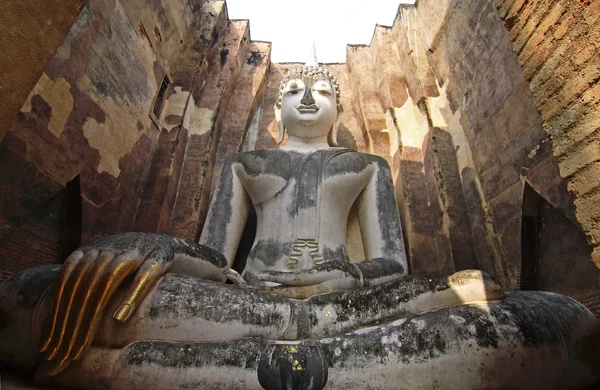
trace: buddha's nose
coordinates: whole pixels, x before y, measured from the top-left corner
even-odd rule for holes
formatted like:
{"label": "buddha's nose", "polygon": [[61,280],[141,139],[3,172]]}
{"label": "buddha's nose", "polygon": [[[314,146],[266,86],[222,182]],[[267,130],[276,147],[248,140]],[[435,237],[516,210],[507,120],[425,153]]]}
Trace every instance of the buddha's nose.
{"label": "buddha's nose", "polygon": [[304,94],[303,98],[301,100],[301,104],[307,106],[316,104],[314,99],[312,96],[312,92],[311,88],[306,88]]}

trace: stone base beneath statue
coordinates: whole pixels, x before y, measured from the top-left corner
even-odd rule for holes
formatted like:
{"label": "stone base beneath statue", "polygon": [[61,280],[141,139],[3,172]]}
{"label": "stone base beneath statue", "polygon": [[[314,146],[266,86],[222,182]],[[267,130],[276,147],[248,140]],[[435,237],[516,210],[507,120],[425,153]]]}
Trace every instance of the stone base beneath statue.
{"label": "stone base beneath statue", "polygon": [[361,329],[335,337],[298,341],[270,341],[259,337],[217,342],[178,342],[154,340],[136,341],[121,349],[93,348],[82,361],[76,362],[61,375],[51,378],[46,377],[41,366],[36,377],[54,386],[97,389],[258,389],[262,387],[270,389],[319,389],[326,385],[328,389],[370,388],[375,389],[547,389],[551,388],[580,389],[589,388],[600,379],[598,342],[599,332],[598,320],[582,305],[566,296],[542,292],[512,292],[500,301],[468,304],[415,314],[407,318]]}

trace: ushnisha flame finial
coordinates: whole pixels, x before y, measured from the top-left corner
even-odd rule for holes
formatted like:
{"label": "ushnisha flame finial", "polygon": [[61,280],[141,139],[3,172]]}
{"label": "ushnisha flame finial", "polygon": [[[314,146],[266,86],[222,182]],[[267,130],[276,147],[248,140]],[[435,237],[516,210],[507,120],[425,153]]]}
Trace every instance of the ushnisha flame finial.
{"label": "ushnisha flame finial", "polygon": [[317,59],[316,48],[316,43],[317,42],[313,41],[311,47],[311,52],[307,61],[304,66],[317,68],[319,67]]}

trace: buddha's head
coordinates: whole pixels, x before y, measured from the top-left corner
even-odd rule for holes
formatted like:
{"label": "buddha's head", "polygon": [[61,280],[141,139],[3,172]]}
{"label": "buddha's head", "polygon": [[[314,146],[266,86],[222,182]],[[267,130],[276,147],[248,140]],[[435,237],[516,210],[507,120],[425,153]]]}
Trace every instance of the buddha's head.
{"label": "buddha's head", "polygon": [[286,130],[290,136],[306,139],[328,136],[328,141],[331,146],[337,146],[337,130],[340,123],[343,110],[339,100],[340,90],[336,79],[331,72],[321,67],[303,66],[290,70],[280,84],[279,98],[275,106],[275,113],[279,128],[279,144],[283,141]]}

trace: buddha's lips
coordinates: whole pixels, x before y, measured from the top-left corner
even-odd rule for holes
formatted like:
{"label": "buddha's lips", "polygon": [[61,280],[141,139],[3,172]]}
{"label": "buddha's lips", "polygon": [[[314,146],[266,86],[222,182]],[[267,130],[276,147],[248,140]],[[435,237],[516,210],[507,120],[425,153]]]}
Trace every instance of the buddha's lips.
{"label": "buddha's lips", "polygon": [[296,107],[299,112],[302,113],[314,113],[318,111],[319,109],[319,107],[317,105],[313,104],[309,105],[299,105]]}

